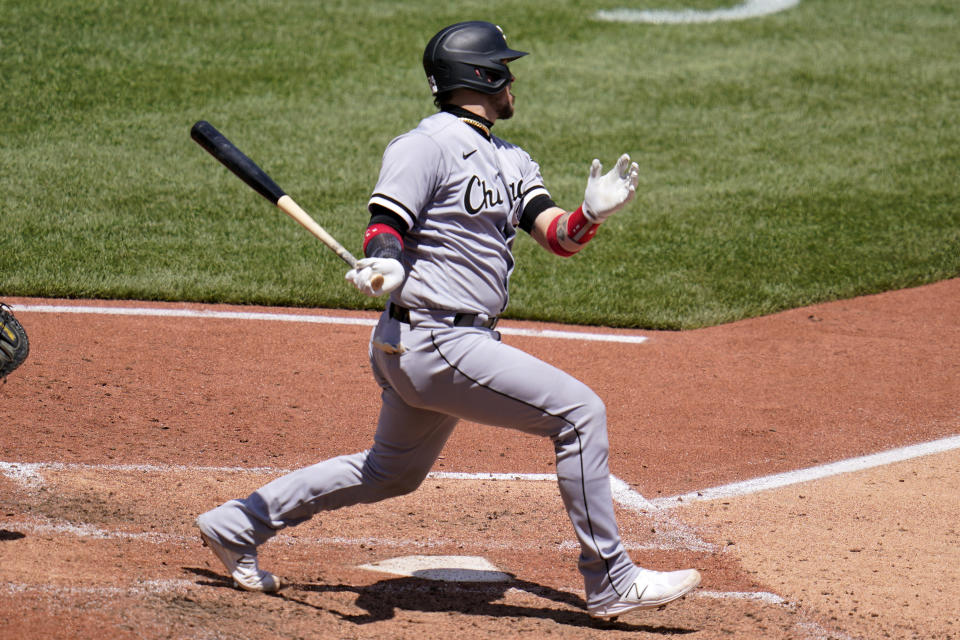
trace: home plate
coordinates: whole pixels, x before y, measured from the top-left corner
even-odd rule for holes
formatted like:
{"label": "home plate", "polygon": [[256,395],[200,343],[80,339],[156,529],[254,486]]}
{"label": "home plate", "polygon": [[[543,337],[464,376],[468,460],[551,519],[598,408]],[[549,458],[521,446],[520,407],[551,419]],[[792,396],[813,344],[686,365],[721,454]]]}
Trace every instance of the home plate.
{"label": "home plate", "polygon": [[360,566],[358,568],[368,570],[432,580],[455,582],[505,582],[513,580],[513,576],[500,570],[486,559],[478,556],[426,556],[418,555],[393,558]]}

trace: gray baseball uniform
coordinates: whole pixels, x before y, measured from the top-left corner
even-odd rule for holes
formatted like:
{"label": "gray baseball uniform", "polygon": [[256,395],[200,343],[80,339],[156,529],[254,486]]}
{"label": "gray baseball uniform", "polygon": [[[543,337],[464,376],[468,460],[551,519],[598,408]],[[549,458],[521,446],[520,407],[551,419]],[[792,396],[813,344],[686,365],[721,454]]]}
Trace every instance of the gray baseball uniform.
{"label": "gray baseball uniform", "polygon": [[588,606],[615,601],[632,585],[639,571],[623,548],[615,519],[609,478],[606,412],[602,400],[584,384],[549,364],[504,343],[491,325],[507,304],[509,278],[514,266],[511,248],[523,211],[536,196],[547,195],[536,163],[520,148],[483,132],[452,113],[440,112],[424,119],[417,128],[395,139],[385,150],[380,177],[369,204],[392,212],[405,222],[402,261],[407,274],[402,286],[395,291],[372,334],[370,356],[374,376],[382,389],[382,407],[372,447],[367,451],[333,458],[278,478],[241,500],[233,500],[203,515],[222,544],[244,554],[269,539],[280,529],[303,522],[317,513],[360,503],[370,503],[413,491],[425,478],[458,421],[463,420],[514,429],[552,439],[561,496],[581,546],[579,568],[584,578]]}

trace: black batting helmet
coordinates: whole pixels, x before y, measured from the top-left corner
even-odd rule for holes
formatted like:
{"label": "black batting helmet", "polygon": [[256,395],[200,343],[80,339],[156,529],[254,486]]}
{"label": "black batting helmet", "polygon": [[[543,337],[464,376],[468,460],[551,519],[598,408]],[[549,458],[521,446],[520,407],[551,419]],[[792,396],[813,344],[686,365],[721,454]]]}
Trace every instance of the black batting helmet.
{"label": "black batting helmet", "polygon": [[423,64],[433,95],[459,88],[467,88],[488,94],[498,93],[509,83],[512,77],[506,63],[529,54],[508,48],[502,29],[492,23],[481,21],[468,21],[451,25],[438,32],[429,42],[423,55]]}

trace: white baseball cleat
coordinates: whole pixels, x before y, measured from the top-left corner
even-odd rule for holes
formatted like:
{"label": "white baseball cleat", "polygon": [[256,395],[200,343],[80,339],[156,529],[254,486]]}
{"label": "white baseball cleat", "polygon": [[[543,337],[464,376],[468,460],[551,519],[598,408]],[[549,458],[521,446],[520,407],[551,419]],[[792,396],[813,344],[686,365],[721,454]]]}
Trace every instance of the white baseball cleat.
{"label": "white baseball cleat", "polygon": [[216,541],[209,527],[198,518],[195,523],[199,529],[204,545],[210,547],[233,578],[236,586],[249,591],[274,592],[280,589],[280,580],[268,572],[259,570],[255,553],[237,553],[228,549]]}
{"label": "white baseball cleat", "polygon": [[684,596],[700,584],[701,578],[699,571],[692,569],[664,572],[641,569],[641,573],[623,596],[616,600],[606,604],[589,607],[588,611],[591,618],[610,619],[632,610],[658,608]]}

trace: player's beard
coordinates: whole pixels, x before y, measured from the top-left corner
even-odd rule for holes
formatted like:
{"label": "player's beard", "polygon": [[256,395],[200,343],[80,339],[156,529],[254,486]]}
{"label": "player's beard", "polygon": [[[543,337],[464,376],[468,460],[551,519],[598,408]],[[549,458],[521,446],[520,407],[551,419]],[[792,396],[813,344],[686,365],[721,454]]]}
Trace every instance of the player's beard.
{"label": "player's beard", "polygon": [[497,119],[505,120],[511,118],[514,114],[514,97],[511,91],[511,87],[509,84],[505,89],[496,95],[493,106]]}

